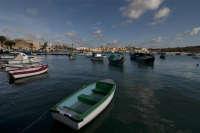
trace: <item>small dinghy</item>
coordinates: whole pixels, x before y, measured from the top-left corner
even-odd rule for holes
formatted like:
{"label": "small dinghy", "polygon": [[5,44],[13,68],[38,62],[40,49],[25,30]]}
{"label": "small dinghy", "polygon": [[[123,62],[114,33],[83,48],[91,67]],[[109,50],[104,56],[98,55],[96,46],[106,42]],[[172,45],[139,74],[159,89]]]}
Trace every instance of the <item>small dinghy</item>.
{"label": "small dinghy", "polygon": [[105,79],[107,80],[102,80],[87,86],[70,96],[64,99],[53,107],[51,110],[52,117],[56,120],[67,125],[72,128],[76,130],[78,130],[84,126],[91,121],[98,115],[108,106],[112,99],[114,95],[116,87],[116,85],[113,80],[109,79]]}
{"label": "small dinghy", "polygon": [[36,65],[38,66],[33,66],[26,68],[21,68],[16,70],[10,71],[8,71],[9,74],[11,78],[15,80],[18,79],[29,77],[42,74],[48,71],[48,65]]}

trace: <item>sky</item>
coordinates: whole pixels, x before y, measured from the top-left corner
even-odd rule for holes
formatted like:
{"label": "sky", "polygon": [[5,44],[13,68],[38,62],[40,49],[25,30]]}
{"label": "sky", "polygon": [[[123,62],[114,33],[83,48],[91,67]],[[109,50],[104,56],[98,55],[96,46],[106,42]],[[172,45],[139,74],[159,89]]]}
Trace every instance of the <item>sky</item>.
{"label": "sky", "polygon": [[5,35],[11,38],[22,38],[36,40],[47,40],[50,42],[58,42],[73,43],[77,46],[92,47],[97,47],[107,44],[117,46],[157,47],[171,47],[195,45],[200,45],[200,19],[199,14],[200,10],[199,6],[200,2],[199,0],[0,0],[0,35]]}

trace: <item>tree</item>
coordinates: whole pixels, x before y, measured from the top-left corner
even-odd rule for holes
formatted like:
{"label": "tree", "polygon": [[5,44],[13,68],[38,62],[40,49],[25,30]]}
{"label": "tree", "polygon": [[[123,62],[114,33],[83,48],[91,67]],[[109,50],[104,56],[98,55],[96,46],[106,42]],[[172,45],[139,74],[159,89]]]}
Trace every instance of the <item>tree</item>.
{"label": "tree", "polygon": [[8,49],[13,49],[11,48],[15,45],[15,41],[11,40],[6,40],[5,42],[5,46],[6,45]]}
{"label": "tree", "polygon": [[7,39],[5,36],[0,36],[0,43],[4,43]]}

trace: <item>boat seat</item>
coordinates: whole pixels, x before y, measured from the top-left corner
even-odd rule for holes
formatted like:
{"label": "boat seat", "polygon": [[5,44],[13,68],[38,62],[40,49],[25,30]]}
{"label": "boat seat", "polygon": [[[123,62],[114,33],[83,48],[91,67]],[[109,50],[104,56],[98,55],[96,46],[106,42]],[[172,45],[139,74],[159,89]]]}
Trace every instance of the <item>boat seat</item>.
{"label": "boat seat", "polygon": [[113,86],[113,84],[111,84],[103,82],[97,82],[96,84],[96,88],[101,89],[103,89],[109,91]]}
{"label": "boat seat", "polygon": [[82,102],[92,105],[96,104],[98,102],[99,101],[90,95],[82,94],[78,96],[78,100],[80,100]]}
{"label": "boat seat", "polygon": [[106,95],[107,94],[107,90],[105,90],[96,88],[92,90],[95,94],[96,93],[103,95]]}
{"label": "boat seat", "polygon": [[94,93],[97,93],[105,95],[110,91],[113,86],[112,84],[100,82],[97,82],[96,84],[96,88],[92,90]]}

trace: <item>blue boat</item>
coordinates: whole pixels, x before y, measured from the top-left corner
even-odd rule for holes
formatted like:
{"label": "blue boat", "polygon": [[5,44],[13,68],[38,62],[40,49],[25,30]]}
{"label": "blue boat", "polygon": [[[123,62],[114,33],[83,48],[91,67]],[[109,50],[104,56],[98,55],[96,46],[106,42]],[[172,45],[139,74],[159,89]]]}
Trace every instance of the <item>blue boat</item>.
{"label": "blue boat", "polygon": [[125,59],[124,55],[119,53],[115,53],[111,54],[108,58],[109,62],[109,64],[114,65],[122,65],[124,63]]}
{"label": "blue boat", "polygon": [[145,63],[153,63],[155,59],[154,55],[151,53],[145,48],[144,48],[140,50],[135,50],[134,52],[130,52],[130,59],[136,61],[136,62]]}

